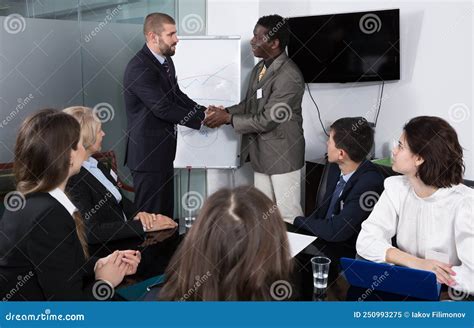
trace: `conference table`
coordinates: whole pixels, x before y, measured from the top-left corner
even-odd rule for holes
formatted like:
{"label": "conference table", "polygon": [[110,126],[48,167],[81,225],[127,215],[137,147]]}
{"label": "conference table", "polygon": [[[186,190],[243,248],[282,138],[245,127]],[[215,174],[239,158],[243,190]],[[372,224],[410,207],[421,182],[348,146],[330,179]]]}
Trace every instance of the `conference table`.
{"label": "conference table", "polygon": [[[379,291],[370,291],[349,285],[343,274],[332,268],[329,275],[327,288],[319,290],[313,288],[312,271],[310,260],[313,255],[318,255],[318,251],[314,245],[310,245],[294,258],[294,267],[291,284],[291,291],[284,300],[301,301],[417,301],[413,298]],[[92,254],[99,257],[106,256],[115,250],[136,249],[141,251],[142,259],[136,274],[131,276],[127,276],[117,290],[137,285],[152,278],[163,275],[173,255],[186,235],[186,228],[182,219],[178,228],[152,233],[147,233],[145,240],[138,238],[125,239],[108,243],[104,245],[97,245],[90,248]],[[442,290],[440,300],[450,300],[450,295],[446,290]],[[156,298],[152,292],[150,296],[139,300],[152,300]],[[116,296],[115,300],[128,300],[125,298]],[[473,300],[472,295],[461,300]]]}

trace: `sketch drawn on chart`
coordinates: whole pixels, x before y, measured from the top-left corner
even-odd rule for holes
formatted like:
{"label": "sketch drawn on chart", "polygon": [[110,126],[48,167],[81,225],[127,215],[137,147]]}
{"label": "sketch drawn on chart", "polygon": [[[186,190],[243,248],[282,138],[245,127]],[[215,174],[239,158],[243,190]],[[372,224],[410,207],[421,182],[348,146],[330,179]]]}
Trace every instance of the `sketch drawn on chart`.
{"label": "sketch drawn on chart", "polygon": [[[235,89],[235,82],[229,80],[221,77],[216,73],[211,75],[200,75],[187,77],[179,80],[179,84],[182,91],[199,104],[206,106],[211,104],[217,106],[221,105],[225,107],[237,103],[236,95],[231,91]],[[179,126],[179,133],[183,141],[190,146],[197,148],[205,148],[211,145],[219,138],[220,128],[211,129],[203,125],[200,130],[191,129],[184,126]]]}

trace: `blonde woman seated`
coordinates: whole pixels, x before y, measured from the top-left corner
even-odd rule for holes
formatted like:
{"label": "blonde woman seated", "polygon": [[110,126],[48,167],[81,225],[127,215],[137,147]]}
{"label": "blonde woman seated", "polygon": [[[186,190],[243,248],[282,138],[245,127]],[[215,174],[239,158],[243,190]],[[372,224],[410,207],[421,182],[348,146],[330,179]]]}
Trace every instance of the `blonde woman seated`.
{"label": "blonde woman seated", "polygon": [[105,243],[109,241],[133,237],[142,236],[147,232],[173,228],[177,225],[171,218],[162,215],[143,212],[136,213],[130,201],[124,206],[126,200],[117,187],[117,174],[111,170],[107,170],[105,166],[91,156],[101,150],[102,141],[105,134],[102,130],[100,121],[91,108],[77,106],[63,110],[74,117],[81,124],[81,134],[86,154],[86,159],[83,163],[79,173],[70,179],[67,186],[67,190],[71,197],[74,204],[80,211],[85,220],[87,231],[87,240],[89,244]]}
{"label": "blonde woman seated", "polygon": [[291,262],[285,224],[275,204],[259,190],[251,186],[237,188],[233,190],[225,189],[216,192],[207,199],[196,221],[173,257],[166,271],[167,280],[160,294],[160,299],[167,300],[212,301],[235,300],[272,300],[272,284],[281,280],[288,281],[291,269]]}
{"label": "blonde woman seated", "polygon": [[[393,151],[393,170],[404,175],[387,178],[385,182],[385,189],[369,217],[363,224],[357,242],[357,251],[360,256],[371,261],[392,263],[418,269],[435,272],[438,281],[461,291],[474,292],[474,237],[473,190],[462,184],[463,170],[463,152],[454,129],[444,120],[437,117],[422,116],[414,118],[407,123],[396,147]],[[391,239],[396,236],[397,248],[391,245]]]}
{"label": "blonde woman seated", "polygon": [[[7,207],[0,223],[0,276],[3,280],[0,284],[0,298],[11,300],[44,301],[79,300],[95,300],[99,289],[105,290],[105,284],[109,284],[111,288],[116,287],[126,275],[135,274],[141,258],[140,253],[132,250],[118,251],[106,257],[98,259],[89,256],[82,219],[64,191],[68,179],[78,171],[85,158],[85,152],[80,139],[80,125],[70,116],[55,109],[44,109],[26,118],[19,130],[15,147],[14,172],[17,184],[16,201],[11,200],[11,207]],[[18,284],[21,277],[26,280],[19,289]]]}

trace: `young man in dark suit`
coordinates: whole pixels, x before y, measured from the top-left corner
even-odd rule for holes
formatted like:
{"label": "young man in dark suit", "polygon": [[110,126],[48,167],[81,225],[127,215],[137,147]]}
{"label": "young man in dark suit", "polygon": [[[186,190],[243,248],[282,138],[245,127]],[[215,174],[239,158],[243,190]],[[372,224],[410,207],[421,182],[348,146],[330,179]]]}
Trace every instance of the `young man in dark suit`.
{"label": "young man in dark suit", "polygon": [[201,123],[205,117],[205,107],[199,105],[180,90],[177,82],[175,68],[171,57],[175,52],[178,41],[175,20],[171,17],[162,13],[152,13],[146,17],[144,25],[144,34],[147,42],[143,47],[129,62],[124,74],[124,94],[127,118],[127,146],[125,163],[131,170],[135,191],[135,203],[140,211],[163,214],[173,218],[174,201],[173,162],[175,157],[177,140],[176,125],[180,124],[195,129],[200,129]]}
{"label": "young man in dark suit", "polygon": [[297,230],[304,230],[318,237],[316,244],[317,248],[335,261],[342,256],[349,257],[356,257],[355,243],[362,223],[369,215],[383,190],[384,175],[378,171],[377,167],[366,158],[374,143],[374,131],[365,119],[360,117],[338,119],[330,126],[330,136],[327,142],[327,150],[328,160],[330,164],[323,204],[308,217],[297,217],[293,223]]}

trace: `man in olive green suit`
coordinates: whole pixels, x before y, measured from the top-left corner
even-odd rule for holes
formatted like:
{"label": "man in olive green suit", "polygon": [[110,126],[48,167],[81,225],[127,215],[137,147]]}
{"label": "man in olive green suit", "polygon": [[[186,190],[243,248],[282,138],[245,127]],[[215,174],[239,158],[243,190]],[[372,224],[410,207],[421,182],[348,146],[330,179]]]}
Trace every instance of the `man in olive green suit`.
{"label": "man in olive green suit", "polygon": [[254,29],[254,35],[250,42],[254,56],[263,59],[252,69],[249,85],[245,99],[240,103],[225,109],[213,108],[211,115],[203,123],[212,128],[225,124],[231,124],[237,133],[242,134],[242,143],[241,156],[242,164],[250,160],[254,173],[255,186],[276,202],[283,217],[287,221],[292,223],[295,216],[302,215],[301,200],[301,175],[304,164],[305,144],[302,125],[302,112],[301,105],[304,92],[304,79],[296,64],[286,55],[285,51],[289,38],[289,30],[287,20],[277,15],[260,17]]}

